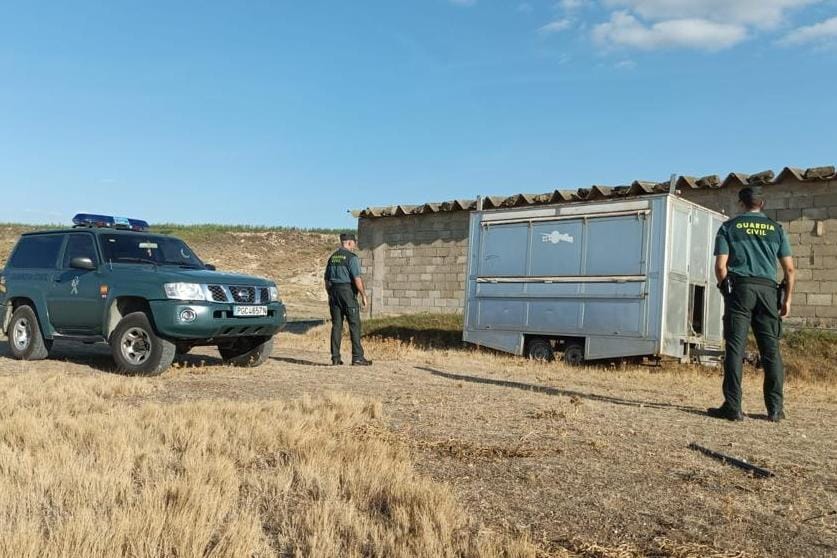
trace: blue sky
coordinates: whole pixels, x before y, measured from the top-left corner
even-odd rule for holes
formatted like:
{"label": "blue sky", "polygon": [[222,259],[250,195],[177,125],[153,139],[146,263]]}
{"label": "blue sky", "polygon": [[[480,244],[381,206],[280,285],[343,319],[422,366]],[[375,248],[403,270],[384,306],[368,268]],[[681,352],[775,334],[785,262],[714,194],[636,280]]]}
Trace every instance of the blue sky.
{"label": "blue sky", "polygon": [[346,209],[382,205],[630,182],[634,179],[662,180],[674,172],[693,175],[837,164],[837,3],[833,0],[587,0],[539,1],[462,0],[278,1],[255,2],[0,2],[0,221],[65,222],[77,211],[107,212],[150,220],[342,227],[354,224]]}

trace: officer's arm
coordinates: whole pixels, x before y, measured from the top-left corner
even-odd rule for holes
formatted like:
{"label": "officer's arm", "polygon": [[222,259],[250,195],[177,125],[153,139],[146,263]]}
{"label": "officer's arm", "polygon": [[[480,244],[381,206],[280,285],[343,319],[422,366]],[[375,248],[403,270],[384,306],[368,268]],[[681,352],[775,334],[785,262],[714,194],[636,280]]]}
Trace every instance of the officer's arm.
{"label": "officer's arm", "polygon": [[728,240],[726,236],[726,230],[725,226],[721,226],[716,235],[714,253],[716,257],[715,264],[715,275],[719,286],[723,283],[727,276],[728,272],[727,268],[728,264],[730,250]]}
{"label": "officer's arm", "polygon": [[785,299],[781,309],[781,317],[787,317],[790,312],[792,296],[795,285],[795,268],[790,245],[787,236],[780,226],[781,240],[781,244],[780,249],[777,255],[784,272],[785,294]]}
{"label": "officer's arm", "polygon": [[362,278],[360,277],[355,277],[353,281],[357,291],[365,301],[366,295]]}
{"label": "officer's arm", "polygon": [[367,306],[367,298],[363,281],[361,277],[361,271],[359,259],[358,257],[352,257],[349,263],[349,270],[356,292],[360,295],[363,307]]}
{"label": "officer's arm", "polygon": [[715,274],[718,284],[720,284],[726,279],[728,272],[728,268],[727,268],[729,256],[728,254],[720,254],[716,256],[715,263]]}

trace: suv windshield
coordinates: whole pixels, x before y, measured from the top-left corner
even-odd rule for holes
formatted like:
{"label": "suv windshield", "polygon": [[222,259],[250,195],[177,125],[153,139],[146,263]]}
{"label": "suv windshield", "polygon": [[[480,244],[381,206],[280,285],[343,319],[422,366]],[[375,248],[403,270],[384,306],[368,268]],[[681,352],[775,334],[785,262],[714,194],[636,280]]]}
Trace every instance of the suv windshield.
{"label": "suv windshield", "polygon": [[100,236],[102,252],[106,261],[117,263],[149,263],[157,265],[173,265],[192,268],[204,268],[205,265],[182,240],[171,237],[136,234],[106,234]]}

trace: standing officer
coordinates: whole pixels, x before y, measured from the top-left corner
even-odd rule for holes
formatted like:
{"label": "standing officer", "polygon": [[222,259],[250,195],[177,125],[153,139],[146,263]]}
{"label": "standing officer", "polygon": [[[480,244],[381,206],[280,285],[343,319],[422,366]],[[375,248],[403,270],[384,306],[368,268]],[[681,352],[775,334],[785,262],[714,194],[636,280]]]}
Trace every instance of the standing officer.
{"label": "standing officer", "polygon": [[361,342],[361,325],[357,294],[361,296],[363,308],[367,307],[367,299],[362,279],[360,275],[360,265],[358,256],[354,252],[357,246],[355,234],[345,233],[340,235],[341,246],[329,259],[324,273],[325,287],[329,296],[329,306],[332,323],[331,340],[332,365],[343,365],[340,351],[344,317],[349,325],[352,348],[352,365],[367,366],[373,364],[365,358]]}
{"label": "standing officer", "polygon": [[[744,212],[723,224],[717,233],[715,249],[715,273],[725,300],[724,333],[726,344],[723,390],[725,401],[721,407],[707,410],[710,416],[736,421],[743,420],[741,408],[741,380],[748,330],[752,326],[760,353],[764,371],[764,397],[769,420],[776,423],[784,418],[783,405],[784,368],[780,352],[781,318],[789,316],[795,279],[795,271],[788,239],[781,226],[762,213],[765,202],[760,188],[743,188],[739,194],[739,201]],[[776,284],[777,260],[784,269],[784,281],[781,286]]]}

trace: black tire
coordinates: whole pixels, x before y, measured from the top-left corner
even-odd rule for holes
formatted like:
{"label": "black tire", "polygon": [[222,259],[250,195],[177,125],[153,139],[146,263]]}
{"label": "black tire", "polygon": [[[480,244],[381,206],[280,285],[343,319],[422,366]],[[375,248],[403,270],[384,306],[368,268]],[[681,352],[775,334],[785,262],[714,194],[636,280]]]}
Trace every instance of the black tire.
{"label": "black tire", "polygon": [[14,359],[30,361],[47,359],[53,342],[43,337],[37,316],[34,310],[28,305],[24,305],[17,308],[13,313],[7,334],[10,354]]}
{"label": "black tire", "polygon": [[219,352],[225,364],[243,367],[257,367],[265,363],[273,352],[274,338],[241,338],[227,345],[218,345]]}
{"label": "black tire", "polygon": [[572,366],[582,366],[585,362],[585,351],[584,344],[580,343],[570,343],[565,346],[562,359],[565,364]]}
{"label": "black tire", "polygon": [[160,374],[172,365],[176,352],[176,347],[174,343],[157,336],[146,314],[142,312],[135,312],[124,317],[117,325],[111,336],[110,341],[113,357],[118,371],[126,374],[135,375],[155,376]]}
{"label": "black tire", "polygon": [[526,355],[529,359],[544,362],[552,362],[555,357],[554,350],[552,344],[548,339],[542,338],[536,338],[529,340],[527,344]]}

